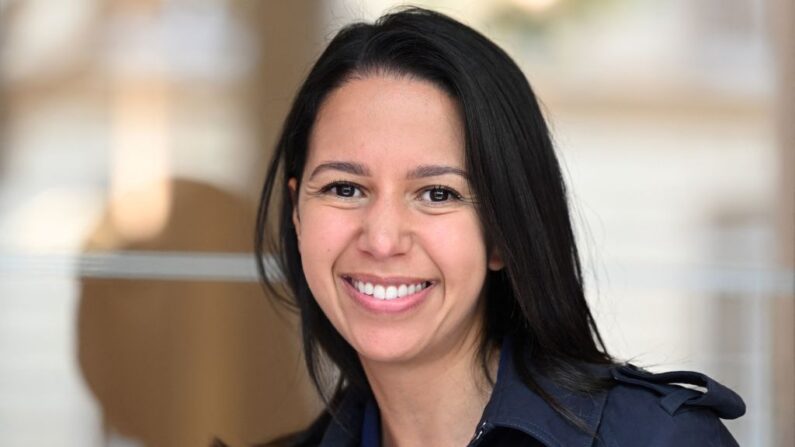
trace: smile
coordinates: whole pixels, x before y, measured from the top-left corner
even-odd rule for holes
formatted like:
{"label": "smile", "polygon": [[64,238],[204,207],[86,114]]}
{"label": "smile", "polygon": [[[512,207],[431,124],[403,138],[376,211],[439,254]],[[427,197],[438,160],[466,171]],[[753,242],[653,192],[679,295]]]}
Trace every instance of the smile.
{"label": "smile", "polygon": [[376,281],[370,281],[343,275],[343,279],[355,288],[359,292],[379,300],[392,300],[413,295],[418,293],[432,285],[432,281],[424,281],[420,280],[403,283],[399,283],[383,284]]}

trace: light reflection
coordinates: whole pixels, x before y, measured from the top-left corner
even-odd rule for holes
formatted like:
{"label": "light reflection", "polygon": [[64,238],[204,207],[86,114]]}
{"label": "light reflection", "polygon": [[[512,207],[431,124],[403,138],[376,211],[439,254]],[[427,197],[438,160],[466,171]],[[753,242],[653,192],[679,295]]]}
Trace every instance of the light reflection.
{"label": "light reflection", "polygon": [[113,97],[111,138],[112,142],[110,200],[109,204],[111,217],[119,232],[126,240],[135,241],[152,237],[162,230],[166,223],[171,203],[169,158],[170,138],[169,90],[165,81],[125,81],[119,86]]}
{"label": "light reflection", "polygon": [[559,3],[559,0],[513,0],[513,3],[517,6],[530,13],[541,13],[548,10],[554,6]]}

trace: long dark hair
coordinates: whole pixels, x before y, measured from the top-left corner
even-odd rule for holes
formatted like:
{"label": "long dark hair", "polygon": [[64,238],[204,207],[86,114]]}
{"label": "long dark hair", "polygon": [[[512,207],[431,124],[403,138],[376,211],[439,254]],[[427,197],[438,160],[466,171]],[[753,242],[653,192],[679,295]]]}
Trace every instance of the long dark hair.
{"label": "long dark hair", "polygon": [[[303,272],[292,215],[294,205],[285,182],[292,177],[300,184],[307,155],[309,136],[320,105],[330,92],[352,78],[381,74],[407,76],[429,81],[456,99],[462,112],[465,131],[466,166],[489,249],[495,249],[501,254],[505,268],[487,273],[484,334],[479,354],[485,369],[489,348],[511,336],[516,366],[527,385],[575,424],[578,419],[543,392],[531,375],[528,360],[532,357],[533,369],[572,391],[592,392],[605,386],[585,369],[585,363],[612,364],[584,297],[581,267],[569,213],[566,190],[546,124],[533,91],[520,69],[503,50],[473,29],[439,13],[413,7],[385,15],[372,24],[354,23],[338,32],[312,68],[297,95],[282,130],[264,184],[258,213],[256,244],[259,271],[267,290],[300,313],[305,356],[310,375],[333,415],[335,404],[347,389],[367,389],[368,384],[356,352],[335,329],[314,300]],[[280,293],[278,285],[268,278],[264,256],[274,256],[288,287],[288,293]],[[278,232],[269,227],[274,217],[278,218]],[[280,212],[275,217],[273,208],[280,198]],[[327,370],[327,359],[339,373]]]}

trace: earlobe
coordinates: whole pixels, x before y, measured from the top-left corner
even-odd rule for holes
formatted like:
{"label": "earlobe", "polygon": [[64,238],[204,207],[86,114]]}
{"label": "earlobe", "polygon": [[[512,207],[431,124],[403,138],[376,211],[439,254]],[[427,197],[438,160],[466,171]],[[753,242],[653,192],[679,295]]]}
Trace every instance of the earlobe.
{"label": "earlobe", "polygon": [[500,254],[498,250],[494,249],[491,254],[488,261],[488,269],[494,271],[498,271],[504,268],[504,263]]}
{"label": "earlobe", "polygon": [[297,181],[294,177],[289,179],[287,185],[289,190],[290,196],[292,203],[292,221],[295,228],[296,234],[300,241],[300,220],[298,212],[298,200]]}

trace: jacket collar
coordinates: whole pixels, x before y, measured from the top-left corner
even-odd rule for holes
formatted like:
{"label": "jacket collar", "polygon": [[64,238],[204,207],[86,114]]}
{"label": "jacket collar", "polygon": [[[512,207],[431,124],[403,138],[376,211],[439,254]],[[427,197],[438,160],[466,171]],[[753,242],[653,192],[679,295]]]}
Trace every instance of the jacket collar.
{"label": "jacket collar", "polygon": [[514,362],[511,339],[506,338],[502,346],[497,380],[491,397],[484,411],[478,430],[486,431],[494,427],[505,427],[519,430],[531,436],[549,447],[590,446],[593,440],[593,435],[597,432],[607,395],[606,391],[587,395],[570,391],[558,386],[550,380],[532,371],[532,364],[530,363],[531,373],[539,387],[560,404],[582,420],[590,433],[586,432],[575,426],[556,411],[538,394],[526,386],[522,380]]}
{"label": "jacket collar", "polygon": [[[571,423],[558,413],[540,396],[525,385],[521,378],[513,360],[511,339],[506,338],[502,345],[497,380],[478,427],[478,432],[486,432],[496,427],[504,427],[521,431],[538,440],[548,447],[589,446],[593,443],[593,434],[597,433],[607,395],[606,391],[588,395],[571,392],[557,385],[550,380],[533,373],[531,363],[531,373],[541,389],[583,421],[590,433],[585,432]],[[320,446],[359,446],[364,420],[369,419],[366,429],[371,429],[372,414],[378,414],[372,393],[350,390],[344,398],[335,417],[331,421]]]}
{"label": "jacket collar", "polygon": [[356,390],[348,389],[343,398],[337,411],[331,414],[331,420],[318,447],[353,447],[359,445],[366,408],[376,405],[372,394]]}

